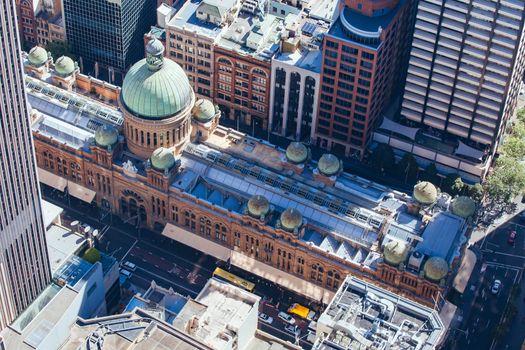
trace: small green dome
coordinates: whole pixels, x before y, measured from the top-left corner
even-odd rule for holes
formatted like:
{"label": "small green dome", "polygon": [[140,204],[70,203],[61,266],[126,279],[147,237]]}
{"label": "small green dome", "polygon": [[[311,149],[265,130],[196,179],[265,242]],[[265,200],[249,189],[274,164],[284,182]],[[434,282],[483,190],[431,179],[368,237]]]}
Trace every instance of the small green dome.
{"label": "small green dome", "polygon": [[281,214],[280,219],[281,227],[286,230],[292,232],[296,229],[300,228],[303,223],[303,221],[302,214],[296,209],[292,208],[288,208]]}
{"label": "small green dome", "polygon": [[175,158],[173,152],[169,149],[162,147],[160,147],[153,152],[150,158],[151,166],[157,170],[162,171],[169,170],[175,163]]}
{"label": "small green dome", "polygon": [[286,151],[286,157],[289,162],[293,163],[298,164],[302,163],[306,161],[308,157],[308,150],[306,146],[302,143],[300,142],[291,142],[287,148]]}
{"label": "small green dome", "polygon": [[43,48],[39,46],[35,46],[29,51],[28,58],[29,62],[34,66],[39,67],[45,64],[48,60],[48,55],[47,51]]}
{"label": "small green dome", "polygon": [[448,264],[443,258],[439,257],[432,257],[427,260],[424,266],[424,273],[426,278],[430,280],[435,282],[439,281],[446,276],[449,270]]}
{"label": "small green dome", "polygon": [[270,207],[269,201],[263,196],[259,195],[255,195],[250,198],[247,205],[248,211],[251,216],[259,218],[268,214]]}
{"label": "small green dome", "polygon": [[452,211],[454,214],[464,218],[467,218],[471,216],[475,213],[476,207],[476,203],[470,197],[464,196],[460,196],[453,201],[451,207],[452,207]]}
{"label": "small green dome", "polygon": [[195,104],[191,111],[192,117],[198,121],[204,123],[208,122],[213,119],[216,114],[216,110],[214,104],[210,100],[206,99],[198,99]]}
{"label": "small green dome", "polygon": [[436,188],[431,182],[423,181],[416,184],[413,191],[413,196],[419,203],[424,204],[431,204],[435,202],[437,198],[438,193]]}
{"label": "small green dome", "polygon": [[176,63],[170,59],[165,59],[161,56],[156,57],[151,55],[149,57],[138,62],[130,68],[125,77],[123,83],[121,93],[122,102],[129,111],[137,116],[149,119],[161,119],[173,116],[190,105],[193,98],[193,91],[186,74],[182,68]]}
{"label": "small green dome", "polygon": [[61,76],[65,77],[70,75],[74,72],[75,68],[75,64],[73,60],[70,57],[66,56],[62,56],[56,60],[54,65],[55,67],[55,71]]}
{"label": "small green dome", "polygon": [[321,156],[321,157],[318,162],[318,168],[319,172],[326,176],[331,176],[335,175],[340,171],[341,165],[339,160],[335,155],[327,153],[326,153]]}
{"label": "small green dome", "polygon": [[390,265],[397,266],[405,261],[407,256],[408,251],[408,247],[406,243],[398,241],[392,240],[384,245],[383,256],[384,260]]}
{"label": "small green dome", "polygon": [[98,146],[104,147],[108,147],[113,145],[117,142],[118,138],[118,131],[113,126],[106,124],[101,125],[103,126],[98,127],[95,133],[95,141]]}

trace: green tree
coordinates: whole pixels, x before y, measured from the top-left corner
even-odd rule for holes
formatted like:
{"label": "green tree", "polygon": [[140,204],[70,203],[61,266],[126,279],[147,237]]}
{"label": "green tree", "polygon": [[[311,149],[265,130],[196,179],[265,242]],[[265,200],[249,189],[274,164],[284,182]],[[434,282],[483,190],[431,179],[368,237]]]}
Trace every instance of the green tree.
{"label": "green tree", "polygon": [[392,149],[388,144],[380,143],[373,151],[371,155],[370,162],[371,166],[376,169],[382,171],[387,172],[392,170],[395,164],[395,157],[394,153]]}
{"label": "green tree", "polygon": [[88,249],[84,252],[83,259],[93,264],[99,261],[100,261],[101,257],[100,253],[96,248],[92,247]]}
{"label": "green tree", "polygon": [[515,159],[520,160],[525,157],[525,139],[516,135],[510,135],[505,141],[501,148],[501,153],[503,153],[506,157]]}
{"label": "green tree", "polygon": [[52,56],[55,60],[62,56],[67,56],[73,59],[74,60],[76,60],[76,56],[71,53],[71,45],[67,42],[48,42],[46,49],[47,51],[51,52]]}
{"label": "green tree", "polygon": [[469,187],[468,195],[473,199],[476,201],[481,201],[481,200],[483,197],[483,188],[481,184],[479,183],[477,183]]}
{"label": "green tree", "polygon": [[438,187],[440,180],[439,182],[438,172],[436,167],[434,163],[432,163],[427,166],[423,172],[421,172],[420,179],[423,181],[427,181],[432,183]]}
{"label": "green tree", "polygon": [[508,204],[518,195],[522,193],[525,189],[525,168],[523,164],[507,157],[502,157],[497,160],[496,165],[492,173],[488,176],[484,187],[486,192],[492,200]]}
{"label": "green tree", "polygon": [[512,134],[516,137],[521,138],[525,138],[525,126],[524,122],[516,122],[514,126],[513,125]]}
{"label": "green tree", "polygon": [[419,169],[418,165],[415,159],[412,154],[406,153],[399,162],[395,166],[396,171],[396,175],[406,183],[414,182],[415,183]]}
{"label": "green tree", "polygon": [[525,123],[525,106],[524,108],[520,108],[517,112],[517,120],[522,123]]}
{"label": "green tree", "polygon": [[464,184],[459,174],[450,174],[443,180],[442,187],[443,191],[451,195],[456,195],[460,193],[463,188]]}

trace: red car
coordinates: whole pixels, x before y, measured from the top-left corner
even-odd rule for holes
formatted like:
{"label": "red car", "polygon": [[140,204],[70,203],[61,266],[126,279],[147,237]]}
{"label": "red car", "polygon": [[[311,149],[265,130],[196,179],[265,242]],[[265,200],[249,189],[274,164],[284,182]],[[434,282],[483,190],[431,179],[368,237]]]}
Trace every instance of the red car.
{"label": "red car", "polygon": [[507,241],[509,243],[507,244],[514,245],[517,235],[517,232],[514,230],[510,231]]}

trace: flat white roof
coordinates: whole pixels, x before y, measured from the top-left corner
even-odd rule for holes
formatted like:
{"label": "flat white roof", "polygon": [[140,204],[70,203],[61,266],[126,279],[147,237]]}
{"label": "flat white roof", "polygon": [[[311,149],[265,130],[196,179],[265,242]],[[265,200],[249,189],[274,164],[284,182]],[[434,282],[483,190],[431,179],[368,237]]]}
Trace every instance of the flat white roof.
{"label": "flat white roof", "polygon": [[85,243],[86,239],[64,227],[52,224],[46,232],[46,239],[48,252],[52,273],[55,273],[67,258],[74,253]]}

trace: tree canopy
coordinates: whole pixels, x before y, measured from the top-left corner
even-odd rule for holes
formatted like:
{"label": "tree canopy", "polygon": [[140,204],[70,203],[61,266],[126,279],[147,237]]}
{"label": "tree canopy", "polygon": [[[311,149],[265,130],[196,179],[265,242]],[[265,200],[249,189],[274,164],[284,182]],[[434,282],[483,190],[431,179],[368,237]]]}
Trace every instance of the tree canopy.
{"label": "tree canopy", "polygon": [[96,248],[92,247],[88,249],[84,252],[83,259],[93,264],[99,261],[100,261],[101,257],[100,253]]}
{"label": "tree canopy", "polygon": [[450,194],[451,195],[456,195],[460,193],[463,188],[464,184],[459,174],[450,174],[443,180],[442,187],[443,191]]}
{"label": "tree canopy", "polygon": [[411,153],[406,153],[402,158],[397,164],[395,168],[396,168],[396,175],[406,183],[414,183],[416,182],[419,169],[417,162]]}
{"label": "tree canopy", "polygon": [[[517,159],[522,160],[525,156],[525,139],[522,135],[513,134],[507,138],[501,148],[501,153],[505,154],[505,157]],[[516,127],[521,134],[523,126]]]}
{"label": "tree canopy", "polygon": [[388,171],[392,170],[395,164],[395,157],[394,153],[392,149],[388,144],[380,143],[373,151],[371,155],[370,162],[372,167],[378,170],[384,171]]}
{"label": "tree canopy", "polygon": [[67,56],[73,59],[73,60],[77,60],[76,59],[75,55],[72,54],[71,49],[71,45],[67,42],[51,42],[50,40],[46,46],[46,50],[50,52],[51,52],[52,56],[55,60],[62,56]]}
{"label": "tree canopy", "polygon": [[525,168],[523,164],[511,158],[502,157],[496,162],[496,166],[491,174],[487,178],[485,185],[485,190],[490,197],[497,201],[506,203],[510,203],[514,198],[525,190]]}

